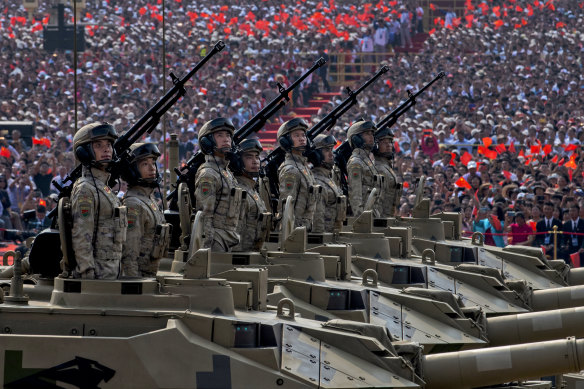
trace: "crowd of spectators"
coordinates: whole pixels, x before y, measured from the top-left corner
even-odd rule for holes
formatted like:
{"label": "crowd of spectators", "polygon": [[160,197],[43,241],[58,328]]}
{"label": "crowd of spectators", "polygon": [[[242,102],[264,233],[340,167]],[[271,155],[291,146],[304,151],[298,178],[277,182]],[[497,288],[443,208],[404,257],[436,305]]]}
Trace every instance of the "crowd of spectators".
{"label": "crowd of spectators", "polygon": [[[342,2],[310,0],[274,2],[165,2],[166,45],[165,54],[166,69],[162,69],[162,2],[139,0],[89,2],[82,14],[88,49],[78,55],[77,82],[77,127],[94,120],[108,120],[121,131],[130,127],[163,93],[164,74],[184,74],[221,38],[228,46],[197,73],[184,99],[169,111],[163,124],[146,139],[163,143],[165,133],[179,133],[181,162],[198,149],[196,133],[202,123],[217,116],[227,116],[240,126],[276,94],[276,83],[293,81],[320,56],[326,56],[332,65],[342,56],[349,72],[363,68],[354,62],[386,63],[391,71],[359,97],[359,104],[344,116],[332,132],[342,141],[348,124],[359,118],[379,120],[406,98],[406,90],[417,90],[443,70],[447,75],[419,98],[416,105],[394,126],[396,152],[394,166],[405,186],[399,213],[409,216],[419,176],[426,176],[425,191],[432,201],[431,212],[458,211],[464,214],[464,232],[485,231],[488,243],[499,245],[514,243],[549,245],[549,235],[528,235],[526,225],[534,230],[548,208],[561,224],[584,216],[583,171],[580,143],[584,141],[582,58],[584,36],[579,30],[584,14],[580,3],[567,0],[542,1],[530,0],[467,1],[465,10],[422,9],[416,1]],[[31,23],[20,3],[4,0],[0,2],[0,56],[6,69],[0,76],[0,120],[30,120],[34,123],[36,143],[28,147],[15,133],[2,144],[0,190],[4,228],[26,229],[21,218],[26,210],[34,226],[44,225],[44,212],[54,207],[49,176],[64,177],[74,164],[70,144],[75,129],[73,59],[72,52],[45,52],[42,45],[42,25],[47,22],[48,3],[42,3]],[[314,92],[338,89],[342,93],[310,120],[318,121],[344,97],[344,86],[356,87],[368,76],[356,77],[343,86],[332,87],[334,78],[324,70],[307,78],[289,106],[303,106]],[[421,31],[424,14],[432,16],[427,27],[430,34],[421,52],[392,51],[391,47],[410,47],[412,35]],[[560,238],[566,256],[572,238]],[[373,66],[365,71],[372,74],[378,66]]]}

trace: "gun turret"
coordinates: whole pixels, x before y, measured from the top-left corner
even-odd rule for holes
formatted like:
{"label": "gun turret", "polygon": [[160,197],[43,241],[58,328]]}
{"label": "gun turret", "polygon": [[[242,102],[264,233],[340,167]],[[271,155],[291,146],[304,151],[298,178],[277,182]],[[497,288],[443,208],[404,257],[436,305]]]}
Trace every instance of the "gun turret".
{"label": "gun turret", "polygon": [[[324,65],[327,62],[321,57],[316,61],[314,65],[290,85],[286,88],[278,82],[279,94],[267,105],[239,129],[234,133],[233,140],[236,145],[251,134],[260,130],[272,116],[284,106],[290,99],[289,94],[306,79],[313,72]],[[191,194],[194,194],[194,178],[197,171],[204,162],[204,155],[200,150],[188,160],[184,167],[180,169],[175,168],[177,175],[177,182],[174,190],[168,195],[167,200],[172,200],[170,208],[175,210],[177,207],[176,202],[178,198],[178,194],[177,189],[181,182],[188,183]],[[194,205],[194,197],[191,197],[192,202]]]}
{"label": "gun turret", "polygon": [[[420,90],[413,94],[408,90],[408,99],[402,103],[395,109],[377,123],[376,126],[378,130],[393,126],[402,115],[406,113],[409,109],[415,105],[417,97],[438,80],[444,77],[445,73],[441,71],[434,79],[420,89]],[[335,163],[341,172],[340,183],[344,194],[348,195],[348,184],[346,179],[347,169],[347,163],[353,150],[346,139],[340,146],[335,149],[334,153],[335,159]]]}
{"label": "gun turret", "polygon": [[[309,129],[306,134],[309,143],[318,135],[333,128],[336,124],[339,118],[348,111],[351,107],[357,103],[357,96],[367,88],[381,76],[390,69],[386,66],[382,66],[375,74],[356,90],[354,91],[347,87],[346,89],[348,97],[344,100],[321,120]],[[278,168],[285,159],[285,152],[281,147],[277,146],[261,163],[266,163],[265,167],[265,171],[270,183],[270,189],[273,199],[279,199]]]}
{"label": "gun turret", "polygon": [[[224,49],[225,45],[222,41],[218,41],[210,52],[199,62],[194,66],[192,70],[183,77],[179,78],[171,72],[170,75],[174,86],[153,106],[128,130],[116,140],[113,147],[118,158],[112,165],[112,179],[116,179],[119,175],[120,167],[129,162],[129,147],[141,138],[146,133],[150,134],[156,127],[159,123],[162,117],[178,100],[186,94],[185,85],[213,56]],[[71,183],[63,187],[54,181],[53,184],[59,191],[59,198],[69,197],[74,183],[82,175],[82,168],[80,164],[62,181]],[[57,209],[57,207],[47,215],[52,218]]]}

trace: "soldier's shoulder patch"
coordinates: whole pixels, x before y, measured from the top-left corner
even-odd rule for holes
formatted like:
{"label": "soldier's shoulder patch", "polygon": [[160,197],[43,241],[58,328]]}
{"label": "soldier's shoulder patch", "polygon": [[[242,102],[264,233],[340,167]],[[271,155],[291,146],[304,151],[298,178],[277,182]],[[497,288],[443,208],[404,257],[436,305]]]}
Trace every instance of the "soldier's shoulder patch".
{"label": "soldier's shoulder patch", "polygon": [[354,177],[358,177],[361,173],[361,167],[358,165],[352,165],[348,170],[348,175]]}
{"label": "soldier's shoulder patch", "polygon": [[212,193],[213,187],[214,186],[212,182],[206,180],[199,183],[199,188],[202,196],[206,197]]}
{"label": "soldier's shoulder patch", "polygon": [[91,211],[93,208],[94,199],[92,195],[83,193],[79,195],[78,201],[78,205],[81,217],[87,217],[91,215]]}
{"label": "soldier's shoulder patch", "polygon": [[127,212],[127,217],[128,229],[133,229],[137,226],[136,225],[140,212],[139,208],[133,207],[128,207]]}

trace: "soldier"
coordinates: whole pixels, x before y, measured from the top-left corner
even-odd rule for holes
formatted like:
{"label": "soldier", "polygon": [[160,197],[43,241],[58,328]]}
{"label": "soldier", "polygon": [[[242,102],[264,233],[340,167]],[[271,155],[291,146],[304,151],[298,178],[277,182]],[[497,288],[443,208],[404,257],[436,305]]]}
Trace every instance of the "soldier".
{"label": "soldier", "polygon": [[260,154],[263,150],[261,143],[256,139],[247,139],[239,142],[233,163],[229,165],[233,171],[240,186],[247,193],[237,230],[240,235],[240,244],[233,250],[240,251],[259,251],[263,244],[271,226],[271,214],[267,212],[267,208],[259,193],[258,181],[260,168]]}
{"label": "soldier", "polygon": [[199,132],[198,137],[200,147],[205,156],[205,163],[201,165],[195,176],[195,187],[196,211],[203,211],[204,223],[204,236],[203,247],[216,251],[228,252],[239,243],[239,236],[237,232],[237,226],[240,215],[241,207],[242,190],[237,187],[237,182],[231,172],[227,169],[228,161],[227,156],[231,153],[233,148],[232,139],[235,129],[230,119],[218,118],[204,124]]}
{"label": "soldier", "polygon": [[127,207],[128,225],[126,241],[123,248],[122,264],[124,276],[133,277],[156,277],[160,260],[166,252],[169,241],[170,227],[165,221],[163,213],[159,208],[153,193],[155,188],[159,187],[160,176],[157,169],[156,162],[161,155],[156,145],[149,143],[137,143],[130,147],[132,158],[129,166],[121,175],[128,184],[128,189],[123,199],[123,204]]}
{"label": "soldier", "polygon": [[401,189],[401,184],[397,182],[397,177],[391,166],[391,162],[393,150],[393,141],[394,135],[388,127],[375,132],[374,136],[377,144],[374,148],[375,164],[378,172],[383,175],[384,179],[382,185],[383,196],[380,197],[377,206],[377,211],[380,217],[385,218],[394,216],[400,201]]}
{"label": "soldier", "polygon": [[316,183],[322,187],[321,194],[314,214],[312,231],[318,233],[327,232],[331,233],[340,231],[346,215],[346,198],[332,178],[332,172],[334,165],[333,148],[336,143],[336,139],[331,135],[320,134],[314,140],[314,151],[310,153],[309,160],[314,166],[312,170]]}
{"label": "soldier", "polygon": [[[375,143],[374,132],[376,128],[374,123],[370,121],[358,121],[351,126],[348,131],[347,136],[349,144],[353,149],[352,154],[347,163],[347,173],[349,201],[352,211],[353,216],[358,216],[364,211],[364,207],[370,192],[374,188],[381,189],[380,184],[381,178],[371,158],[370,154],[373,149]],[[376,217],[378,212],[374,212]],[[378,192],[378,196],[382,195]]]}
{"label": "soldier", "polygon": [[71,269],[73,278],[104,279],[114,279],[119,278],[122,252],[122,244],[125,240],[127,224],[125,207],[121,206],[120,201],[108,186],[109,174],[107,170],[114,156],[113,143],[118,136],[113,126],[105,122],[85,125],[74,134],[73,144],[76,158],[82,165],[82,177],[77,180],[73,186],[71,197],[73,223],[71,239],[76,261],[76,269]]}
{"label": "soldier", "polygon": [[278,173],[280,198],[280,202],[282,206],[288,196],[292,196],[294,203],[295,227],[304,226],[310,232],[318,194],[320,187],[315,184],[315,181],[310,169],[308,168],[307,159],[304,155],[307,145],[307,141],[306,132],[308,127],[304,121],[300,118],[295,118],[284,123],[280,127],[277,133],[278,142],[282,148],[286,153],[285,160],[279,168]]}

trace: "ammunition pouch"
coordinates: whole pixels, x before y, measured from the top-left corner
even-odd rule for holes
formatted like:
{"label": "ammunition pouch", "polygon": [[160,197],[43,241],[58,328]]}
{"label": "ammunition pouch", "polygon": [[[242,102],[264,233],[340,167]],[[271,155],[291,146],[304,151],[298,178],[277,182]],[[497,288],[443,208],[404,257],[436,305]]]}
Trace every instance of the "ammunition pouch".
{"label": "ammunition pouch", "polygon": [[128,225],[127,214],[127,206],[121,206],[114,208],[114,243],[121,245],[126,241],[126,234]]}
{"label": "ammunition pouch", "polygon": [[316,209],[316,206],[320,196],[322,189],[323,188],[319,185],[311,185],[308,189],[307,209],[309,214],[313,215]]}
{"label": "ammunition pouch", "polygon": [[341,196],[337,196],[336,207],[336,218],[335,222],[341,222],[341,223],[346,219],[347,213],[347,197],[343,195],[339,195]]}
{"label": "ammunition pouch", "polygon": [[172,225],[166,223],[155,226],[156,228],[153,240],[153,246],[151,255],[151,259],[154,260],[158,259],[164,256],[168,247],[172,233]]}

